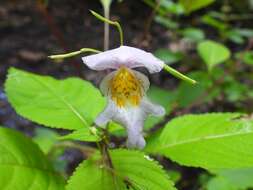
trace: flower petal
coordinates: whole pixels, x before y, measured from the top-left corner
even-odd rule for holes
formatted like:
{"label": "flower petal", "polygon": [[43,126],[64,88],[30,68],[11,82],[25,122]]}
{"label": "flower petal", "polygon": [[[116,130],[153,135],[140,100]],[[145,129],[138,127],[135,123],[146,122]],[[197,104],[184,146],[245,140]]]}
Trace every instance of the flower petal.
{"label": "flower petal", "polygon": [[157,104],[153,103],[146,97],[144,97],[141,103],[141,106],[143,110],[146,110],[144,111],[148,113],[146,114],[151,114],[155,116],[161,116],[165,115],[166,111],[165,111],[164,107],[161,106]]}
{"label": "flower petal", "polygon": [[134,131],[132,132],[128,130],[127,133],[128,131],[127,147],[133,149],[135,148],[142,149],[145,147],[146,143],[144,138],[142,134],[140,133],[133,133]]}
{"label": "flower petal", "polygon": [[156,116],[161,116],[165,114],[165,110],[162,106],[158,105],[155,104],[151,102],[145,97],[141,100],[140,106],[136,106],[118,107],[116,103],[108,97],[108,103],[104,111],[96,118],[95,123],[99,126],[103,126],[108,123],[111,119],[112,120],[119,123],[124,127],[126,128],[128,134],[127,145],[130,148],[137,148],[141,149],[144,148],[145,144],[146,144],[142,134],[143,130],[144,122],[146,118],[149,114],[152,114]]}
{"label": "flower petal", "polygon": [[149,88],[150,84],[149,80],[145,75],[140,72],[136,71],[133,71],[138,79],[140,80],[143,88],[143,91],[146,92]]}
{"label": "flower petal", "polygon": [[106,108],[99,114],[95,120],[96,125],[100,126],[100,127],[104,126],[112,119],[115,114],[115,111],[117,111],[115,108],[114,102],[113,104],[110,99],[109,102],[107,104]]}
{"label": "flower petal", "polygon": [[126,46],[121,46],[118,48],[110,50],[100,53],[94,55],[86,56],[82,58],[83,62],[90,68],[94,70],[116,69],[124,65],[125,66],[129,68],[144,67],[148,69],[150,73],[160,72],[163,68],[164,66],[164,62],[153,55],[152,54],[140,49],[132,47]]}
{"label": "flower petal", "polygon": [[[100,86],[100,89],[103,95],[108,96],[110,93],[110,82],[111,80],[117,72],[118,71],[114,71],[110,73],[105,76],[101,82],[99,88]],[[143,74],[137,71],[132,70],[132,71],[135,75],[138,80],[141,81],[142,88],[144,93],[149,89],[150,83],[148,78]]]}
{"label": "flower petal", "polygon": [[111,80],[114,76],[117,71],[114,71],[110,73],[105,76],[100,83],[99,87],[100,89],[100,90],[104,96],[108,96],[110,92],[110,82]]}

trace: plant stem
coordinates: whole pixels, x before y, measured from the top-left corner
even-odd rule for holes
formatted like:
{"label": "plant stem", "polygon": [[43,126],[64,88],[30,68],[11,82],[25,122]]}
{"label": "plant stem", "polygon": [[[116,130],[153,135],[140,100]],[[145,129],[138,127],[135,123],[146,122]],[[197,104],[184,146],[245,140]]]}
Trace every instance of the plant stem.
{"label": "plant stem", "polygon": [[[104,51],[108,50],[109,48],[109,43],[110,35],[109,28],[109,24],[110,23],[104,22]],[[109,19],[110,15],[110,5],[108,6],[104,5],[104,14],[105,18]]]}
{"label": "plant stem", "polygon": [[123,31],[121,25],[116,21],[112,21],[95,12],[95,11],[90,10],[91,13],[98,19],[111,25],[113,25],[117,27],[120,37],[120,43],[121,47],[123,44],[123,40],[124,42],[123,37]]}
{"label": "plant stem", "polygon": [[64,54],[62,54],[47,56],[51,59],[63,59],[79,55],[79,54],[88,52],[95,53],[100,53],[101,51],[95,49],[89,48],[83,48],[78,51],[76,51]]}
{"label": "plant stem", "polygon": [[49,156],[53,154],[54,152],[60,148],[74,148],[79,150],[85,155],[88,157],[90,155],[96,152],[96,149],[88,146],[75,143],[71,141],[61,141],[57,143],[51,148],[51,149],[48,154]]}
{"label": "plant stem", "polygon": [[194,80],[182,74],[176,70],[169,66],[165,64],[164,65],[163,69],[165,70],[174,76],[178,78],[188,82],[192,84],[196,84],[197,82]]}
{"label": "plant stem", "polygon": [[163,0],[158,0],[154,3],[156,3],[154,6],[152,11],[147,21],[146,21],[143,35],[143,39],[147,39],[149,35],[149,31],[151,27],[152,22],[156,14],[156,13],[159,8],[161,4],[161,1]]}

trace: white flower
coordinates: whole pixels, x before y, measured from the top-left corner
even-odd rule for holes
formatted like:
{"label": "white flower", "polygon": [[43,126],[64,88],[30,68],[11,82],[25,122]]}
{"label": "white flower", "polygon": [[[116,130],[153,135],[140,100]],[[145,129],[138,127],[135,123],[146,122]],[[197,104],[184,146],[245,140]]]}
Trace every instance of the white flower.
{"label": "white flower", "polygon": [[145,141],[142,134],[144,122],[148,115],[161,116],[165,114],[164,108],[151,102],[146,96],[146,92],[150,86],[148,78],[140,72],[132,70],[131,68],[142,67],[146,67],[150,73],[160,72],[163,69],[164,63],[150,53],[144,51],[136,48],[126,46],[122,46],[118,48],[93,55],[87,56],[82,58],[84,63],[90,68],[96,70],[104,70],[109,68],[117,70],[108,74],[102,81],[100,85],[101,92],[108,98],[106,109],[96,118],[95,123],[99,126],[103,126],[112,120],[121,124],[126,128],[128,135],[127,146],[131,148],[144,148],[145,144]]}
{"label": "white flower", "polygon": [[164,62],[152,55],[152,54],[140,49],[132,47],[126,46],[121,46],[118,48],[114,49],[93,55],[87,56],[82,58],[83,62],[90,68],[94,70],[104,70],[109,68],[114,69],[118,69],[122,66],[129,68],[146,67],[149,71],[151,73],[159,72],[163,69],[164,65]]}

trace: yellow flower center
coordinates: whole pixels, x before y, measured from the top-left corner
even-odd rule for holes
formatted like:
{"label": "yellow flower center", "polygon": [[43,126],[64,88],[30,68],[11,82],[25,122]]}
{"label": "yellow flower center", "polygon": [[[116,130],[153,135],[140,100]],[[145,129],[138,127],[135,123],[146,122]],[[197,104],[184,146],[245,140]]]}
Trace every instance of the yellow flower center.
{"label": "yellow flower center", "polygon": [[143,95],[143,91],[142,82],[136,76],[134,72],[133,72],[129,69],[125,67],[121,67],[116,73],[113,77],[110,82],[110,87],[111,97],[114,102],[120,107],[123,107],[128,103],[132,104],[130,105],[138,106]]}

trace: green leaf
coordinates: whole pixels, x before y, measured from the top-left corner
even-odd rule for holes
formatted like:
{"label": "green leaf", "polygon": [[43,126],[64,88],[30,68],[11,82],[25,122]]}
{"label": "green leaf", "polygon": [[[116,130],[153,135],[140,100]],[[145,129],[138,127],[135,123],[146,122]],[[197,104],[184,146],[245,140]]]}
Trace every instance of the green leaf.
{"label": "green leaf", "polygon": [[38,146],[29,139],[20,133],[10,129],[0,127],[0,189],[3,190],[53,190],[64,190],[64,182],[62,178],[53,170],[47,159]]}
{"label": "green leaf", "polygon": [[205,40],[205,41],[199,43],[197,49],[198,53],[207,65],[208,69],[211,70],[214,66],[219,64],[229,59],[231,54],[229,49],[225,46],[222,44],[218,43],[214,41],[209,40]]}
{"label": "green leaf", "polygon": [[235,55],[237,59],[242,61],[246,64],[251,65],[253,65],[253,51],[245,51],[243,52],[239,52],[235,54],[237,55]]}
{"label": "green leaf", "polygon": [[215,0],[180,0],[180,2],[183,6],[186,12],[190,12],[195,11],[199,9],[203,8],[215,2]]}
{"label": "green leaf", "polygon": [[187,28],[183,30],[182,33],[182,34],[185,38],[195,42],[200,42],[198,41],[204,40],[205,36],[205,32],[204,34],[203,30],[196,28]]}
{"label": "green leaf", "polygon": [[99,134],[98,129],[94,127],[89,127],[91,128],[83,128],[76,130],[73,132],[67,135],[66,135],[59,137],[59,139],[64,140],[76,140],[90,142],[96,142],[101,140],[99,136]]}
{"label": "green leaf", "polygon": [[179,61],[182,60],[183,56],[182,53],[178,52],[173,52],[168,49],[159,49],[155,51],[154,55],[165,62],[167,64],[171,64]]}
{"label": "green leaf", "polygon": [[[170,0],[165,0],[161,1],[161,3],[159,9],[161,9],[161,8],[165,10],[166,10],[167,13],[171,13],[176,15],[180,15],[184,13],[184,10],[181,4],[180,3],[176,3]],[[154,4],[155,6],[157,5],[155,4]]]}
{"label": "green leaf", "polygon": [[164,0],[160,2],[160,6],[157,8],[156,8],[157,4],[155,1],[151,0],[143,0],[144,4],[145,3],[153,9],[158,9],[156,11],[159,15],[163,16],[166,15],[170,15],[171,13],[176,15],[180,15],[184,13],[184,9],[182,5],[180,3],[174,2],[170,0]]}
{"label": "green leaf", "polygon": [[233,29],[241,35],[245,37],[249,38],[253,37],[253,30],[252,29],[242,28],[241,29],[239,28],[235,29]]}
{"label": "green leaf", "polygon": [[122,179],[121,181],[118,177],[114,177],[112,173],[109,171],[107,169],[102,163],[101,159],[99,158],[94,158],[94,157],[87,160],[80,164],[74,173],[70,178],[66,187],[66,190],[75,190],[80,189],[81,186],[83,188],[81,189],[90,190],[119,190],[124,189],[124,185]]}
{"label": "green leaf", "polygon": [[174,186],[173,188],[173,183],[169,178],[164,170],[161,169],[163,168],[159,165],[152,159],[143,153],[141,152],[130,150],[118,149],[120,150],[114,150],[111,152],[111,156],[113,164],[115,168],[115,172],[120,176],[129,178],[130,183],[132,183],[136,189],[165,190],[175,190]]}
{"label": "green leaf", "polygon": [[215,18],[211,15],[209,14],[204,15],[201,19],[201,20],[203,23],[213,27],[219,30],[219,32],[223,32],[228,28],[228,24],[219,20]]}
{"label": "green leaf", "polygon": [[126,135],[126,131],[124,127],[119,124],[115,122],[111,121],[112,122],[109,122],[108,126],[108,130],[110,133],[111,134],[116,135],[114,136],[125,137]]}
{"label": "green leaf", "polygon": [[223,178],[230,184],[237,189],[245,189],[252,188],[253,186],[253,168],[241,168],[239,169],[235,169],[221,170],[217,172],[217,177],[221,177]]}
{"label": "green leaf", "polygon": [[179,24],[171,19],[163,16],[158,16],[160,15],[154,17],[156,18],[154,19],[156,23],[157,22],[159,24],[160,24],[168,29],[177,29],[179,26]]}
{"label": "green leaf", "polygon": [[167,171],[167,172],[173,182],[176,183],[180,181],[182,177],[181,173],[178,171],[174,170],[171,170]]}
{"label": "green leaf", "polygon": [[156,141],[156,147],[154,144],[154,138],[150,148],[148,143],[145,151],[161,154],[177,162],[182,165],[216,169],[221,168],[232,168],[253,167],[253,152],[252,148],[253,144],[253,122],[245,118],[240,119],[241,115],[236,113],[209,113],[211,114],[187,115],[176,118],[169,122],[165,127]]}
{"label": "green leaf", "polygon": [[16,111],[17,113],[26,118],[43,125],[50,127],[69,129],[78,129],[91,124],[97,115],[104,107],[105,101],[98,90],[88,82],[77,78],[70,78],[63,80],[57,80],[48,76],[41,76],[23,71],[14,68],[10,68],[7,80],[5,84],[5,89],[9,101]]}
{"label": "green leaf", "polygon": [[231,184],[228,180],[221,176],[217,176],[219,177],[214,177],[209,180],[207,184],[207,190],[239,190]]}
{"label": "green leaf", "polygon": [[235,79],[230,79],[232,80],[227,79],[224,84],[223,91],[226,96],[227,101],[238,103],[238,101],[243,100],[247,98],[247,93],[249,90],[247,85],[238,81]]}
{"label": "green leaf", "polygon": [[35,133],[36,134],[34,138],[33,137],[34,142],[38,144],[41,150],[46,154],[48,154],[50,150],[57,141],[57,140],[59,136],[56,132],[50,129],[44,128],[36,128]]}
{"label": "green leaf", "polygon": [[177,101],[179,107],[186,107],[198,100],[201,100],[201,98],[203,102],[210,101],[217,96],[217,92],[215,90],[217,89],[215,89],[207,95],[205,95],[207,89],[211,87],[209,86],[212,86],[212,81],[206,72],[196,71],[195,72],[191,72],[189,75],[189,77],[194,79],[194,80],[198,81],[198,85],[194,85],[194,86],[184,82],[181,82],[179,86],[176,90],[176,103]]}
{"label": "green leaf", "polygon": [[245,41],[242,35],[236,30],[229,30],[223,34],[230,40],[235,43],[239,44],[243,44]]}
{"label": "green leaf", "polygon": [[173,186],[173,182],[171,182],[165,171],[162,170],[161,166],[160,166],[150,158],[143,153],[134,151],[120,149],[116,150],[112,150],[110,153],[114,169],[113,170],[104,165],[99,155],[83,162],[77,169],[74,174],[70,179],[67,186],[67,190],[74,190],[80,188],[80,181],[84,181],[87,182],[82,184],[82,188],[86,190],[98,190],[102,189],[107,190],[122,190],[133,189],[139,190],[143,189],[158,190],[176,190]]}

